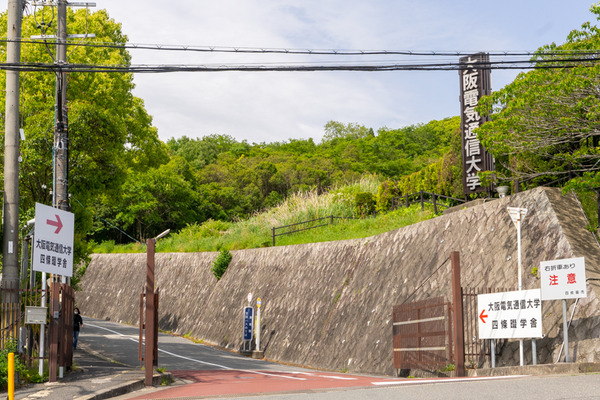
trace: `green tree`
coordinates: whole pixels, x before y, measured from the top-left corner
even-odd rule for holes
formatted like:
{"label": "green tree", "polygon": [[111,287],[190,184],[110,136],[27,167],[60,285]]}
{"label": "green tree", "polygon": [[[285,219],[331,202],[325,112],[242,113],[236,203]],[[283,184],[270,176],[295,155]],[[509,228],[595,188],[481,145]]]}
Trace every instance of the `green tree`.
{"label": "green tree", "polygon": [[[516,180],[524,183],[525,187],[537,185],[560,179],[582,187],[593,188],[600,187],[600,149],[598,145],[600,141],[600,65],[594,61],[586,62],[587,55],[572,55],[569,51],[588,51],[600,48],[600,30],[589,22],[582,25],[581,30],[572,31],[563,45],[550,44],[539,49],[533,60],[541,67],[559,67],[537,69],[520,75],[510,84],[481,101],[479,111],[485,115],[490,115],[491,120],[478,129],[477,133],[483,145],[497,158],[497,176],[500,181]],[[577,58],[581,61],[574,68],[559,68],[565,64],[574,64],[565,60]],[[596,17],[600,18],[600,6],[596,4],[590,8]]]}
{"label": "green tree", "polygon": [[[132,74],[70,73],[68,77],[67,98],[69,114],[69,190],[72,195],[72,208],[76,215],[76,238],[84,238],[90,229],[95,229],[94,214],[110,217],[106,204],[115,203],[128,174],[159,166],[169,160],[165,145],[161,143],[141,100],[131,95],[134,87]],[[53,132],[54,128],[55,74],[47,72],[22,72],[21,77],[21,119],[26,138],[21,144],[22,161],[20,165],[21,213],[27,215],[37,202],[51,204]],[[127,38],[121,31],[121,25],[111,19],[106,11],[102,10],[89,14],[84,10],[73,11],[69,8],[67,16],[68,33],[95,33],[95,39],[86,39],[87,42],[126,44]],[[104,65],[110,64],[129,65],[131,57],[124,47],[96,47],[71,45],[68,49],[68,63]],[[56,27],[53,7],[38,7],[34,13],[24,17],[22,34],[27,37],[40,33],[38,29],[43,19],[46,27],[51,20],[51,27]],[[39,42],[22,44],[22,61],[53,64],[54,46]],[[6,12],[0,15],[0,36],[6,28]],[[0,57],[5,57],[6,43],[0,45]],[[4,92],[0,92],[0,108],[5,107]],[[0,76],[0,85],[5,86],[5,74]],[[46,34],[55,34],[49,29]]]}

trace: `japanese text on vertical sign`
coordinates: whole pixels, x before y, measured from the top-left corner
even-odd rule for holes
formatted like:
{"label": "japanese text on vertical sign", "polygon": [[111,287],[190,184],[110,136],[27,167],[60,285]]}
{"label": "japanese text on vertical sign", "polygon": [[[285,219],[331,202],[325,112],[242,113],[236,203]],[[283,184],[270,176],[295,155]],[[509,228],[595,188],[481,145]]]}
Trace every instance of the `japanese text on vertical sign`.
{"label": "japanese text on vertical sign", "polygon": [[461,58],[460,63],[465,66],[460,70],[461,94],[461,116],[463,167],[463,180],[465,193],[477,192],[484,189],[477,172],[493,169],[493,159],[483,148],[477,136],[474,132],[484,121],[475,109],[479,103],[480,98],[484,95],[489,94],[489,70],[483,70],[480,64],[490,59],[487,54],[480,53],[475,55]]}

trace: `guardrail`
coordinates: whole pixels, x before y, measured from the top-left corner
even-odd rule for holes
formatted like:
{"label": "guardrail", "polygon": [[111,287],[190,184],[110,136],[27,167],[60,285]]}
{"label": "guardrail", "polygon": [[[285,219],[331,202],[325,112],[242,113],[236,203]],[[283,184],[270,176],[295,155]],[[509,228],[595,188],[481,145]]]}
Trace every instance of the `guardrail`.
{"label": "guardrail", "polygon": [[[428,203],[433,204],[435,214],[438,215],[438,207],[448,208],[454,206],[449,204],[445,204],[443,200],[450,200],[459,203],[465,203],[466,199],[460,199],[438,194],[423,191],[392,198],[392,211],[403,206],[407,207],[413,204],[420,203],[423,211],[424,207],[424,203]],[[442,198],[442,203],[438,200]]]}
{"label": "guardrail", "polygon": [[[332,215],[328,216],[315,219],[278,227],[272,227],[272,242],[274,247],[276,243],[276,236],[286,235],[312,229],[329,225],[333,223],[335,219],[358,219],[353,217],[339,217]],[[326,220],[327,222],[317,225],[300,228],[301,225],[305,225],[313,223],[317,223],[320,221],[325,221]],[[298,229],[280,233],[277,233],[277,231],[287,228],[291,228],[292,227],[298,227]]]}

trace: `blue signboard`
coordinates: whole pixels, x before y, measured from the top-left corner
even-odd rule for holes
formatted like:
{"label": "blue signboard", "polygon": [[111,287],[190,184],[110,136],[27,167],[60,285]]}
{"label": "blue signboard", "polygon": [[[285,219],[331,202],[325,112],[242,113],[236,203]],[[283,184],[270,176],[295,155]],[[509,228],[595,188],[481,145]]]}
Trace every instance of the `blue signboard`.
{"label": "blue signboard", "polygon": [[253,307],[245,307],[244,312],[244,327],[243,340],[248,341],[252,340],[253,332],[253,327],[254,311]]}

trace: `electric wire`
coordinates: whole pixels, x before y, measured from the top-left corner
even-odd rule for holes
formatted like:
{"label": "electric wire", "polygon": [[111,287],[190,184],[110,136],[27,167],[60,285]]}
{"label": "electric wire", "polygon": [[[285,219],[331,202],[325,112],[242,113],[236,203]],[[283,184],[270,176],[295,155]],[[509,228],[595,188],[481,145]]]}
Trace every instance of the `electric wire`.
{"label": "electric wire", "polygon": [[85,207],[77,198],[73,197],[70,197],[78,203],[85,212],[89,214],[94,218],[96,218],[105,223],[111,227],[117,230],[126,236],[130,239],[143,245],[146,245],[143,242],[133,237],[119,227],[108,221],[94,214]]}
{"label": "electric wire", "polygon": [[445,258],[447,259],[443,260],[441,264],[425,279],[423,281],[403,302],[400,304],[402,305],[406,303],[409,300],[422,288],[424,284],[442,268],[449,260],[450,262],[450,258]]}
{"label": "electric wire", "polygon": [[467,64],[456,62],[409,64],[405,63],[375,64],[371,65],[355,64],[320,65],[271,63],[267,64],[211,64],[199,65],[173,64],[151,65],[109,65],[73,64],[21,63],[0,63],[0,70],[17,71],[60,72],[145,73],[190,72],[213,72],[236,71],[252,72],[281,71],[287,72],[292,71],[348,71],[371,72],[394,71],[442,71],[480,69],[489,70],[512,69],[561,69],[574,68],[582,66],[589,67],[594,66],[595,62],[600,61],[600,57],[584,58],[571,58],[556,60],[552,59],[548,60],[544,59],[535,61],[523,60],[489,61],[475,62]]}
{"label": "electric wire", "polygon": [[[446,50],[373,50],[341,49],[315,49],[252,47],[186,45],[158,44],[123,43],[93,41],[80,44],[66,43],[69,47],[74,45],[88,47],[167,51],[201,52],[206,53],[231,53],[254,54],[281,54],[298,55],[361,56],[384,55],[423,56],[449,56],[456,57],[473,55],[478,51]],[[600,53],[600,49],[583,50],[579,49],[549,49],[532,51],[528,50],[507,50],[485,51],[491,56],[533,56],[592,55]],[[49,44],[59,44],[50,36],[46,39],[41,40],[29,39],[15,39],[0,38],[0,42],[19,42],[25,44],[39,44],[45,42]]]}

